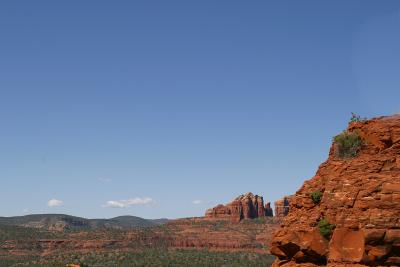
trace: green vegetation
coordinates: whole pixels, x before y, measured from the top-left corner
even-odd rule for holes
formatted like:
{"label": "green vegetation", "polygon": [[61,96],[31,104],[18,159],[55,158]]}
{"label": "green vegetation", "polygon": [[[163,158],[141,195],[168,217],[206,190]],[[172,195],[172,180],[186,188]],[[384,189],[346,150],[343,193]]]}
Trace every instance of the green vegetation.
{"label": "green vegetation", "polygon": [[[41,257],[37,256],[20,256],[22,255],[14,256],[11,255],[7,256],[2,256],[0,253],[0,267],[19,266],[31,266],[26,263],[32,262],[36,262]],[[43,265],[41,266],[45,266],[47,265]],[[37,266],[39,266],[40,265],[35,265]],[[35,266],[34,265],[30,265],[33,266]],[[1,249],[0,251],[1,253]]]}
{"label": "green vegetation", "polygon": [[331,239],[330,238],[332,234],[333,229],[334,231],[335,226],[334,224],[330,224],[326,219],[320,219],[318,222],[317,227],[318,227],[321,234],[321,235],[327,239]]}
{"label": "green vegetation", "polygon": [[358,132],[356,131],[348,132],[350,131],[345,131],[340,134],[334,137],[334,142],[336,146],[335,149],[335,156],[339,158],[349,158],[356,157],[363,143],[363,141]]}
{"label": "green vegetation", "polygon": [[314,204],[316,204],[320,203],[322,198],[323,194],[321,191],[317,190],[317,191],[311,193],[310,195],[312,200]]}
{"label": "green vegetation", "polygon": [[351,113],[350,123],[357,122],[365,121],[366,119],[367,118],[362,118],[358,115],[354,113]]}
{"label": "green vegetation", "polygon": [[29,228],[25,227],[8,225],[0,225],[0,243],[7,240],[23,241],[35,239],[49,239],[47,238],[55,239],[63,236],[63,234],[61,233],[47,231],[33,228]]}
{"label": "green vegetation", "polygon": [[[31,228],[13,225],[11,223],[19,223],[30,222],[32,218],[21,218],[16,220],[7,218],[2,221],[6,224],[0,224],[0,245],[4,245],[0,250],[0,267],[11,266],[19,266],[46,267],[65,266],[73,263],[91,267],[100,266],[209,266],[268,266],[274,260],[274,256],[251,252],[219,252],[207,250],[183,249],[170,249],[169,240],[180,233],[182,225],[158,225],[151,227],[140,227],[133,230],[128,228],[86,227],[81,231],[72,230],[60,231],[50,231],[45,228]],[[254,219],[243,220],[243,224],[232,224],[228,221],[199,221],[189,219],[181,223],[195,227],[208,228],[210,232],[237,232],[247,236],[257,249],[266,249],[255,237],[264,229],[256,224],[265,224],[272,223],[272,218],[258,218]],[[37,239],[94,240],[125,240],[127,236],[134,233],[135,237],[129,238],[123,246],[109,244],[106,249],[90,252],[76,250],[74,253],[73,245],[67,244],[61,249],[47,256],[40,256],[44,249],[38,245]],[[24,251],[24,255],[8,253],[7,244],[14,244],[20,249]],[[122,226],[121,219],[128,222],[131,218],[120,218],[119,222]],[[32,220],[36,221],[36,217]]]}
{"label": "green vegetation", "polygon": [[118,266],[178,266],[251,266],[269,266],[275,258],[270,255],[242,252],[233,253],[225,252],[213,252],[206,250],[188,250],[147,249],[133,252],[93,252],[86,254],[78,254],[74,253],[67,255],[59,255],[51,257],[33,258],[30,262],[26,259],[22,260],[0,259],[0,266],[10,266],[13,264],[21,263],[17,266],[29,266],[33,267],[46,266],[50,267],[63,266],[73,263],[83,266],[97,267]]}

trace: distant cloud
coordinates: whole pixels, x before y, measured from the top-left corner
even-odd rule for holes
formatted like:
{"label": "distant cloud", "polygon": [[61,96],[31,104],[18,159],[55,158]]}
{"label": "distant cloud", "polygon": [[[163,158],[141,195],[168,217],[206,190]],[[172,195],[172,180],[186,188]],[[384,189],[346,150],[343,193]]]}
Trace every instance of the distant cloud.
{"label": "distant cloud", "polygon": [[98,181],[105,182],[110,182],[113,180],[110,178],[105,177],[102,177],[98,178]]}
{"label": "distant cloud", "polygon": [[143,198],[137,197],[138,198],[133,198],[125,200],[111,200],[106,202],[106,204],[102,205],[102,207],[113,208],[125,208],[138,205],[146,205],[155,203],[153,199],[148,197]]}
{"label": "distant cloud", "polygon": [[204,202],[201,200],[194,200],[192,203],[196,205],[202,204]]}
{"label": "distant cloud", "polygon": [[58,207],[63,205],[64,203],[63,201],[55,199],[52,199],[47,202],[47,206],[52,207]]}

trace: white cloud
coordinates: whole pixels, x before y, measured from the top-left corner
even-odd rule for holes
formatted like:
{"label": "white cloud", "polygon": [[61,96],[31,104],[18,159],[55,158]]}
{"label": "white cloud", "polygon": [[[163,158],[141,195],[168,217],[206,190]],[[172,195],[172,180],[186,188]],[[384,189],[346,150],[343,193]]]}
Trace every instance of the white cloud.
{"label": "white cloud", "polygon": [[52,207],[58,207],[63,205],[64,203],[63,201],[55,199],[52,199],[47,202],[47,206]]}
{"label": "white cloud", "polygon": [[110,178],[104,177],[100,177],[97,179],[101,182],[110,182],[113,180]]}
{"label": "white cloud", "polygon": [[202,204],[204,202],[201,200],[194,200],[192,203],[196,205]]}
{"label": "white cloud", "polygon": [[125,208],[137,205],[144,205],[153,204],[154,202],[155,201],[151,198],[147,197],[143,198],[137,197],[138,198],[133,198],[125,200],[111,200],[106,202],[106,204],[102,205],[103,207],[116,208]]}

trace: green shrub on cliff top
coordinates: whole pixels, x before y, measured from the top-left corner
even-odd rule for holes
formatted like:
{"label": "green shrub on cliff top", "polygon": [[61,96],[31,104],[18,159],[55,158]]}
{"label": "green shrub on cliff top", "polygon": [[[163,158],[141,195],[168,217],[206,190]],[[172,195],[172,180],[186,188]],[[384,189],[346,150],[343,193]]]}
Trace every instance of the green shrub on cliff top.
{"label": "green shrub on cliff top", "polygon": [[363,141],[360,136],[358,132],[356,131],[348,132],[350,131],[345,131],[340,134],[334,137],[333,139],[335,146],[335,156],[339,158],[349,158],[356,157],[363,143]]}
{"label": "green shrub on cliff top", "polygon": [[350,123],[359,122],[361,122],[367,120],[367,118],[360,118],[362,117],[352,112],[351,114]]}

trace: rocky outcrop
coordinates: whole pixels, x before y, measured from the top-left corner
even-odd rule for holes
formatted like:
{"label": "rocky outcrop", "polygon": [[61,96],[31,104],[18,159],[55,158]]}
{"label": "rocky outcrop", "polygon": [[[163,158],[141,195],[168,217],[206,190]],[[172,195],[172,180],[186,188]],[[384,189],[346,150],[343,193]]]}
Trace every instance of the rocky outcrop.
{"label": "rocky outcrop", "polygon": [[339,147],[336,142],[331,147],[328,160],[320,166],[315,176],[307,181],[303,185],[290,200],[290,211],[283,221],[281,226],[274,236],[271,251],[278,258],[273,266],[314,266],[318,265],[339,266],[400,266],[400,116],[392,116],[350,123],[347,133],[355,133],[362,139],[362,145],[352,157],[339,157],[337,151]]}
{"label": "rocky outcrop", "polygon": [[275,201],[274,205],[275,207],[275,216],[281,218],[287,216],[288,212],[289,214],[290,197],[285,196],[285,197],[279,200]]}
{"label": "rocky outcrop", "polygon": [[272,216],[272,210],[269,203],[265,206],[264,205],[263,197],[256,195],[251,194],[253,193],[248,193],[244,195],[241,195],[225,206],[221,204],[217,206],[206,211],[205,218],[208,219],[229,220],[234,222],[238,222],[244,219],[251,219],[268,216]]}

